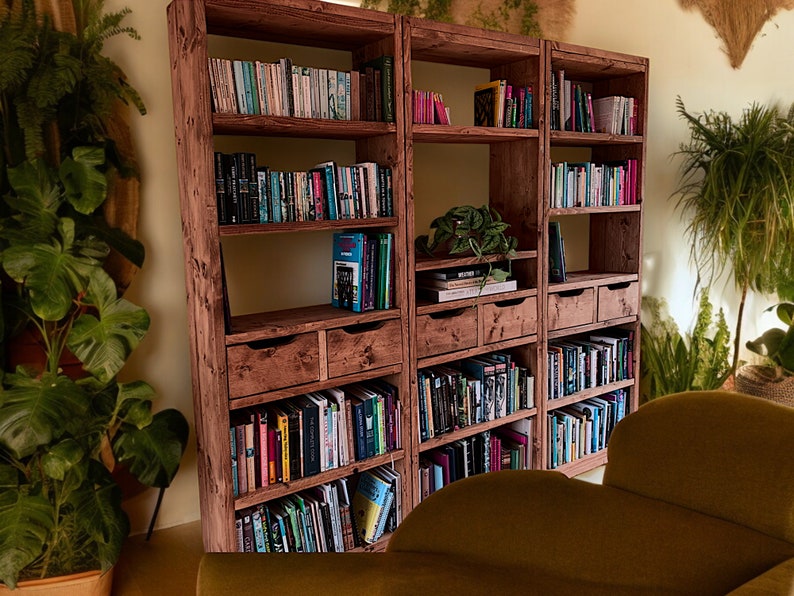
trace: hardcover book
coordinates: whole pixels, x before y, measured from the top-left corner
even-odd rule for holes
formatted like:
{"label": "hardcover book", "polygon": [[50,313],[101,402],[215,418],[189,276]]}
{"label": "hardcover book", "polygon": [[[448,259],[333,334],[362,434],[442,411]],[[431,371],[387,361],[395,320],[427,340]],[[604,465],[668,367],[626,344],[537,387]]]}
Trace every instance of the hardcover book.
{"label": "hardcover book", "polygon": [[564,263],[564,250],[559,222],[553,221],[549,223],[549,281],[553,283],[558,283],[565,282],[567,278]]}
{"label": "hardcover book", "polygon": [[333,306],[359,312],[363,312],[363,283],[364,261],[365,257],[364,246],[365,235],[361,233],[334,233],[333,238],[333,251],[332,302]]}

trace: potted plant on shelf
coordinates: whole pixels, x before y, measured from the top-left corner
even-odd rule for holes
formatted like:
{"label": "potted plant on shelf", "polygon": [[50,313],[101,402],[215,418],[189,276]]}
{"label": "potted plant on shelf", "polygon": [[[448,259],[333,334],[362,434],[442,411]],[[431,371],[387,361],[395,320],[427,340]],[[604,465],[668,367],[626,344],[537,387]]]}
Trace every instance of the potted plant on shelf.
{"label": "potted plant on shelf", "polygon": [[[500,214],[494,209],[486,205],[479,207],[465,205],[454,207],[432,221],[430,227],[433,232],[432,241],[428,235],[421,235],[416,238],[415,245],[418,250],[430,256],[434,256],[440,250],[451,256],[473,255],[479,260],[488,264],[488,272],[483,278],[482,285],[490,276],[497,281],[505,281],[511,274],[510,264],[516,253],[518,238],[504,234],[511,224],[503,221]],[[501,255],[508,264],[508,268],[495,267],[487,255]]]}
{"label": "potted plant on shelf", "polygon": [[[143,381],[120,382],[118,374],[149,328],[147,311],[120,297],[120,286],[106,270],[111,247],[139,267],[143,261],[143,246],[123,231],[111,227],[103,216],[111,190],[119,188],[119,175],[132,172],[111,132],[115,100],[138,98],[117,66],[101,55],[102,41],[115,34],[135,32],[119,24],[128,11],[104,15],[101,0],[83,0],[75,3],[76,33],[56,31],[48,17],[36,14],[31,0],[0,4],[0,45],[5,63],[0,80],[0,126],[4,143],[0,160],[0,268],[2,315],[0,322],[5,360],[0,396],[0,583],[13,589],[21,579],[48,578],[88,571],[107,572],[116,561],[130,525],[121,504],[121,492],[111,470],[122,464],[146,486],[167,487],[175,476],[187,441],[188,427],[185,417],[174,409],[152,412],[153,389]],[[33,337],[40,352],[37,358],[9,365],[9,345],[23,329]],[[70,353],[78,364],[77,371],[66,375],[65,358]]]}
{"label": "potted plant on shelf", "polygon": [[765,364],[746,364],[738,369],[736,375],[736,389],[741,392],[762,397],[794,407],[794,303],[784,302],[770,307],[767,311],[775,310],[778,318],[787,328],[772,327],[755,340],[746,342],[746,348],[765,359]]}
{"label": "potted plant on shelf", "polygon": [[794,300],[794,252],[789,249],[794,243],[794,104],[786,115],[774,107],[753,104],[735,121],[725,112],[708,112],[698,115],[688,113],[679,97],[677,104],[679,115],[687,121],[691,136],[678,153],[683,156],[677,206],[691,218],[687,229],[691,244],[691,256],[698,269],[700,283],[708,285],[722,274],[728,272],[740,294],[734,337],[734,350],[731,370],[735,373],[738,363],[743,312],[748,292],[752,290],[765,295],[776,294],[783,300]]}

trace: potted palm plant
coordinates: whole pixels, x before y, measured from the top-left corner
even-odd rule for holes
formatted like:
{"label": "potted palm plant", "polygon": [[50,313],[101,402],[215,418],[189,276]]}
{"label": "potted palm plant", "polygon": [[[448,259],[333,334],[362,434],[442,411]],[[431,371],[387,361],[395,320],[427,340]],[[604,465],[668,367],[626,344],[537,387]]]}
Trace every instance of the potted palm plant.
{"label": "potted palm plant", "polygon": [[786,113],[773,106],[753,104],[736,120],[724,112],[688,113],[679,97],[677,103],[678,112],[689,126],[690,140],[681,145],[679,153],[683,158],[677,205],[690,218],[687,230],[691,243],[691,256],[698,269],[701,284],[708,285],[723,273],[730,275],[740,295],[734,334],[732,370],[735,374],[738,363],[743,313],[749,291],[767,295],[775,294],[785,301],[794,299],[794,239],[794,105]]}
{"label": "potted palm plant", "polygon": [[[0,72],[0,130],[4,142],[0,165],[0,271],[2,314],[0,325],[5,364],[0,385],[0,583],[14,589],[20,580],[44,579],[84,572],[106,573],[116,561],[130,528],[112,470],[122,464],[146,486],[167,487],[176,473],[188,438],[187,419],[176,410],[153,411],[154,390],[143,381],[120,382],[118,374],[149,328],[147,311],[121,297],[120,286],[106,269],[111,249],[140,267],[143,259],[143,247],[126,233],[109,225],[102,212],[119,176],[133,172],[109,131],[115,100],[140,101],[118,67],[101,54],[103,40],[118,33],[135,34],[120,23],[129,10],[103,15],[101,0],[74,0],[75,33],[57,31],[47,15],[37,14],[32,1],[0,1],[0,45],[5,63]],[[10,365],[11,345],[22,330],[35,338],[40,357]],[[67,353],[77,361],[77,371],[67,375],[64,364]]]}

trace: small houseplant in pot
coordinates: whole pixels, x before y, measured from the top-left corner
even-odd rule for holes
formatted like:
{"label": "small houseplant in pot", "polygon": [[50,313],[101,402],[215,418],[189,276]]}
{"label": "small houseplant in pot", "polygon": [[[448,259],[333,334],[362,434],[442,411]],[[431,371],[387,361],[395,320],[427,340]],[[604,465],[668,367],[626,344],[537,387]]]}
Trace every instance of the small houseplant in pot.
{"label": "small houseplant in pot", "polygon": [[778,318],[787,328],[772,327],[755,340],[746,342],[746,348],[764,358],[765,364],[746,364],[738,369],[736,375],[736,389],[741,392],[763,397],[794,407],[794,303],[782,302],[769,308],[768,311],[774,310]]}
{"label": "small houseplant in pot", "polygon": [[[483,277],[483,285],[490,275],[497,281],[505,281],[510,275],[510,261],[516,254],[518,238],[504,234],[511,224],[503,221],[499,212],[486,205],[476,207],[469,205],[455,206],[432,221],[430,227],[433,232],[432,240],[428,235],[419,235],[414,242],[417,250],[433,257],[439,252],[452,256],[473,255],[489,265],[488,273]],[[508,269],[494,267],[487,255],[500,255],[508,264]]]}
{"label": "small houseplant in pot", "polygon": [[749,290],[765,295],[775,294],[782,300],[794,300],[794,240],[794,105],[785,113],[775,107],[753,104],[736,120],[724,112],[708,112],[698,115],[688,113],[679,97],[677,103],[679,115],[687,121],[691,135],[689,141],[681,145],[679,154],[683,156],[677,206],[690,218],[687,230],[691,241],[691,257],[697,267],[701,283],[708,285],[723,273],[728,273],[740,294],[734,337],[732,372],[737,369],[744,307]]}
{"label": "small houseplant in pot", "polygon": [[[122,464],[146,486],[168,487],[176,472],[187,441],[187,419],[176,410],[152,411],[153,389],[143,381],[120,382],[118,374],[149,328],[147,311],[120,297],[122,288],[105,269],[112,249],[139,267],[143,261],[143,247],[126,233],[109,225],[103,213],[120,176],[134,171],[110,133],[114,106],[120,100],[139,101],[118,67],[101,54],[102,41],[118,33],[135,33],[119,24],[129,10],[103,15],[102,0],[74,0],[75,34],[55,30],[47,16],[37,15],[31,0],[0,3],[0,47],[5,62],[0,77],[0,130],[3,142],[0,158],[0,275],[2,310],[0,325],[4,357],[21,329],[35,336],[41,357],[18,366],[5,364],[0,385],[0,583],[12,588],[20,581],[111,568],[130,529],[118,485],[110,470]],[[64,374],[65,354],[71,353],[79,364],[77,374]],[[66,1],[55,4],[65,11]]]}

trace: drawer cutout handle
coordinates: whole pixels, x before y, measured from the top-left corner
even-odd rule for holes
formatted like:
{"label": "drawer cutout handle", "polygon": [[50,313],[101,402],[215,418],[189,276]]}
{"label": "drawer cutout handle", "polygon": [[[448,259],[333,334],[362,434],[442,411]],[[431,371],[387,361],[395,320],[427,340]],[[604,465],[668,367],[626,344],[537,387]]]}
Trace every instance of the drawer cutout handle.
{"label": "drawer cutout handle", "polygon": [[459,308],[456,309],[431,313],[428,315],[431,319],[436,320],[451,319],[459,316],[469,309],[467,308]]}
{"label": "drawer cutout handle", "polygon": [[263,350],[283,346],[292,342],[299,336],[295,335],[288,335],[290,336],[278,337],[252,341],[245,344],[250,350]]}
{"label": "drawer cutout handle", "polygon": [[504,308],[518,306],[526,301],[526,297],[518,297],[520,298],[515,298],[496,302],[492,303],[494,307],[500,308]]}
{"label": "drawer cutout handle", "polygon": [[352,335],[373,331],[381,328],[386,323],[383,321],[377,321],[373,322],[369,322],[351,325],[344,327],[340,328],[340,330],[347,334]]}
{"label": "drawer cutout handle", "polygon": [[568,298],[582,295],[585,289],[583,287],[579,289],[575,289],[564,291],[558,292],[558,296],[564,298]]}
{"label": "drawer cutout handle", "polygon": [[631,282],[620,282],[622,283],[609,284],[606,286],[608,290],[613,291],[627,289],[631,284]]}

